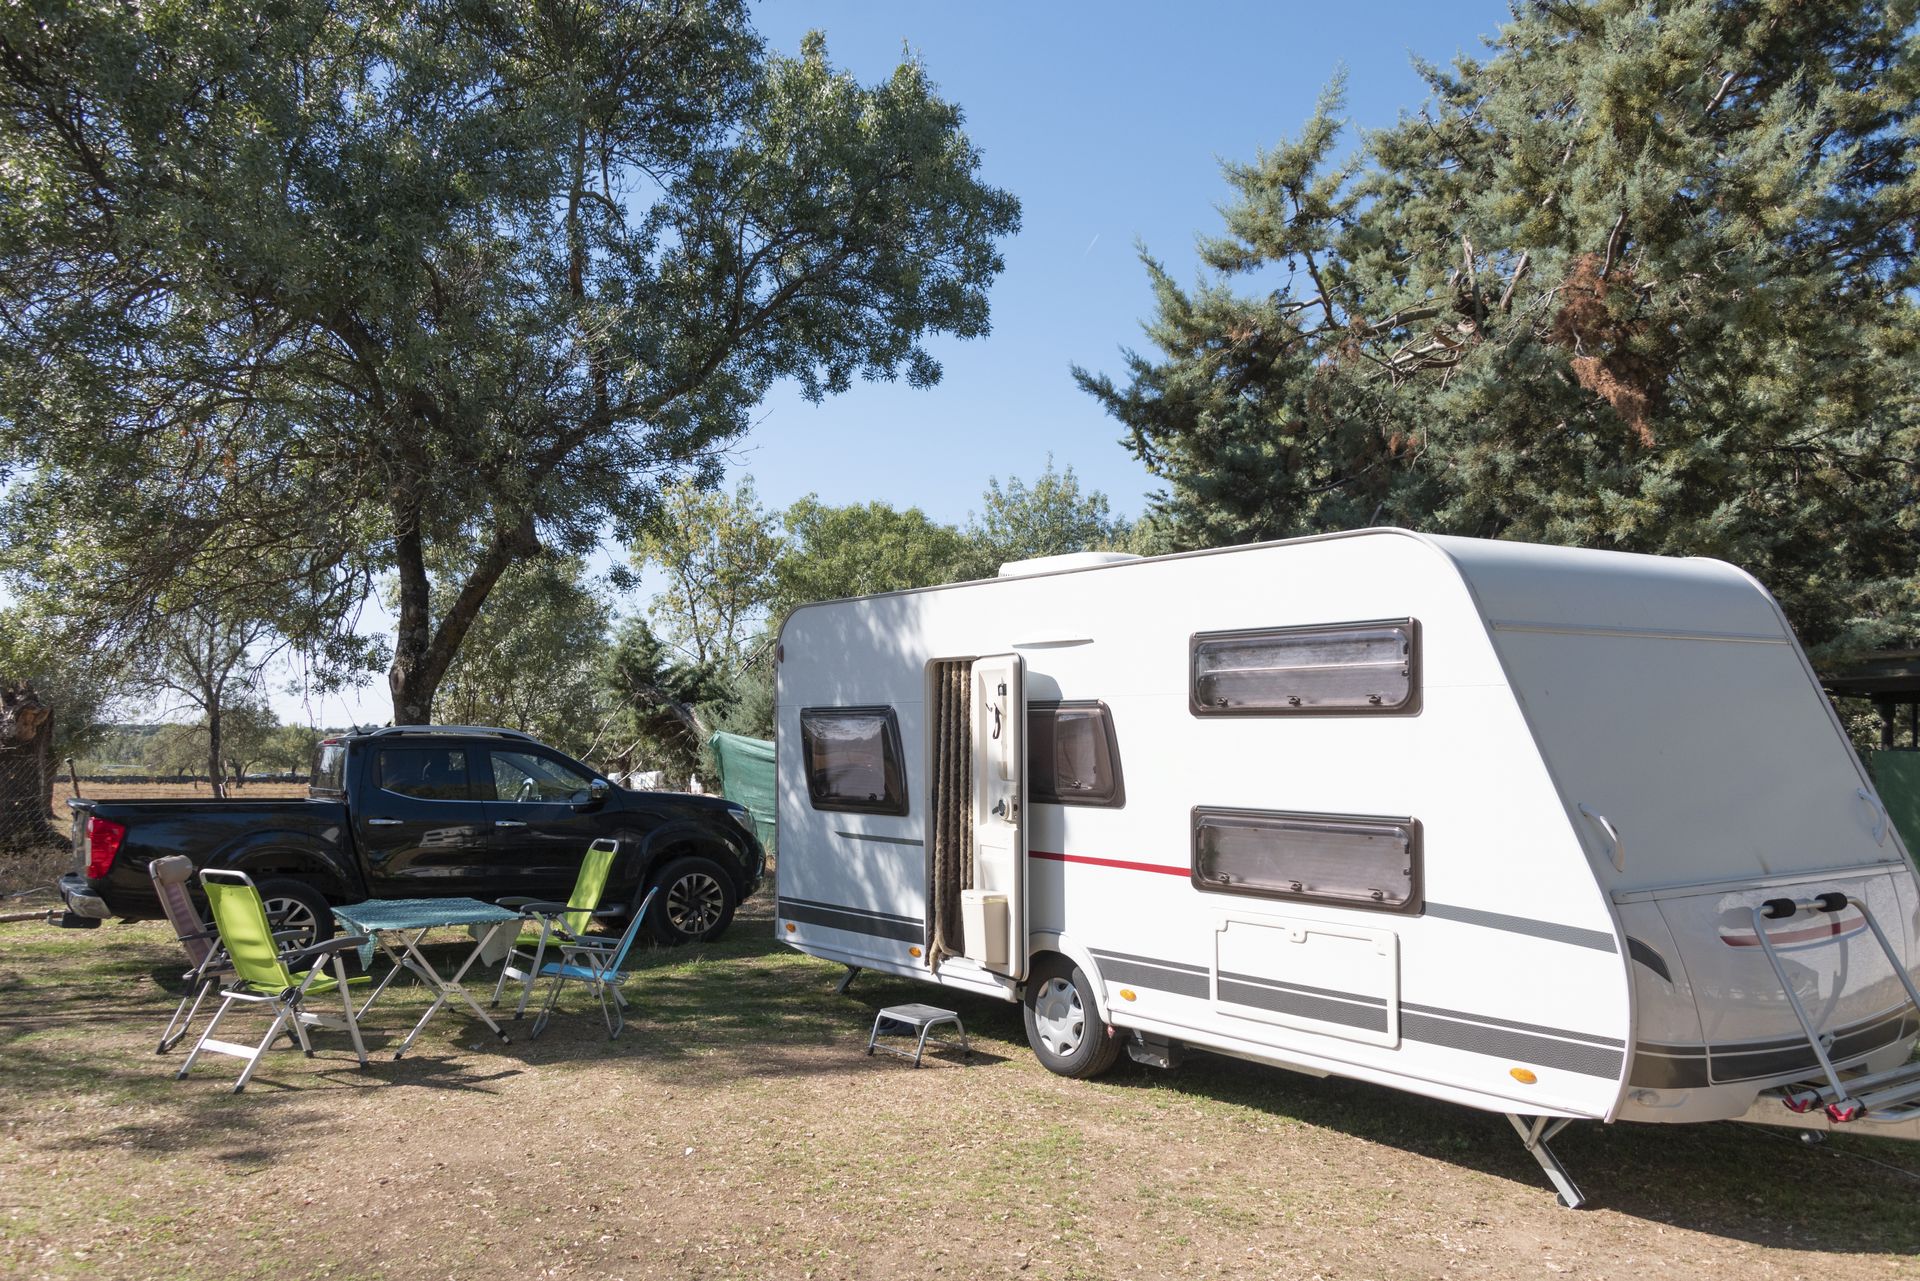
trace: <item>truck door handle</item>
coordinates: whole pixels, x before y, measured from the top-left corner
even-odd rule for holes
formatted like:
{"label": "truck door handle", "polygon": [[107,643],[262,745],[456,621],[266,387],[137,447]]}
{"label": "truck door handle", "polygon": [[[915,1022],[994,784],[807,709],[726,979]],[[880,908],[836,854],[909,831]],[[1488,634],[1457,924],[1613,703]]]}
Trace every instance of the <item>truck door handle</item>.
{"label": "truck door handle", "polygon": [[402,820],[393,818],[369,818],[367,822],[369,826],[394,826],[401,825]]}
{"label": "truck door handle", "polygon": [[527,826],[526,822],[513,820],[496,820],[494,826],[498,828],[523,828]]}

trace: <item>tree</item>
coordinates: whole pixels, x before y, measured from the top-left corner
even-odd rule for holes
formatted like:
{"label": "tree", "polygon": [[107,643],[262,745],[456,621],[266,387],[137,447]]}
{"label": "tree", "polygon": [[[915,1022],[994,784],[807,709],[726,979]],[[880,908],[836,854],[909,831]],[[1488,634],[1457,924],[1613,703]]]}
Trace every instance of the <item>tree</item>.
{"label": "tree", "polygon": [[577,755],[589,752],[608,712],[600,678],[609,622],[608,605],[584,578],[584,562],[577,558],[546,555],[516,565],[503,574],[443,683],[437,703],[443,720],[455,723],[497,725],[517,729]]}
{"label": "tree", "polygon": [[669,587],[653,599],[651,611],[657,631],[696,665],[733,671],[747,657],[742,647],[763,628],[773,589],[773,568],[783,548],[776,517],[760,507],[750,477],[744,477],[731,494],[682,483],[666,491],[653,517],[642,527],[631,551],[636,566],[657,565],[666,575]]}
{"label": "tree", "polygon": [[[980,156],[916,62],[870,88],[831,68],[818,34],[793,59],[766,52],[738,0],[627,0],[374,6],[359,0],[211,0],[211,7],[64,5],[0,14],[0,471],[12,469],[0,564],[25,577],[49,571],[48,547],[73,548],[75,606],[107,637],[144,626],[162,586],[191,579],[197,600],[264,616],[250,592],[293,586],[301,636],[350,664],[353,611],[388,574],[397,584],[397,628],[388,677],[397,722],[421,722],[500,576],[542,548],[581,555],[612,525],[624,539],[656,508],[656,484],[690,469],[703,476],[773,382],[791,378],[812,399],[844,390],[855,376],[933,384],[941,369],[922,344],[927,334],[984,335],[998,239],[1018,228],[1018,202],[977,179]],[[465,577],[435,587],[429,566],[447,548],[470,549]]]}
{"label": "tree", "polygon": [[773,612],[776,618],[804,603],[931,585],[964,577],[966,568],[981,559],[964,534],[952,526],[933,521],[918,507],[900,510],[882,502],[829,507],[810,494],[791,505],[783,514],[788,540],[773,568]]}
{"label": "tree", "polygon": [[998,477],[991,477],[983,497],[983,512],[970,518],[968,534],[975,547],[974,576],[992,576],[1002,562],[1106,548],[1125,535],[1126,523],[1112,516],[1107,495],[1096,490],[1083,493],[1071,465],[1056,473],[1051,454],[1042,473],[1031,485],[1012,475],[1003,486]]}
{"label": "tree", "polygon": [[606,660],[603,680],[620,713],[618,740],[623,748],[613,754],[624,768],[636,758],[678,780],[685,780],[699,764],[712,728],[701,715],[700,706],[725,698],[728,688],[727,678],[708,665],[686,660],[652,632],[644,620],[635,617],[621,624]]}
{"label": "tree", "polygon": [[[1156,354],[1127,353],[1124,383],[1076,369],[1076,378],[1129,429],[1131,449],[1170,485],[1155,508],[1182,546],[1212,545],[1374,524],[1734,560],[1777,592],[1806,641],[1840,650],[1912,635],[1920,623],[1920,509],[1914,502],[1920,453],[1920,312],[1916,312],[1920,58],[1912,3],[1535,0],[1519,5],[1485,60],[1421,67],[1433,100],[1344,155],[1337,81],[1298,138],[1225,171],[1235,192],[1222,233],[1199,246],[1211,275],[1187,290],[1143,252],[1158,306],[1148,330]],[[1259,274],[1262,293],[1238,294],[1235,281]]]}
{"label": "tree", "polygon": [[0,685],[0,850],[21,850],[58,843],[59,834],[51,822],[48,808],[52,782],[51,753],[54,712],[27,681],[9,681]]}
{"label": "tree", "polygon": [[226,796],[229,724],[244,736],[259,734],[261,722],[273,723],[258,689],[259,673],[277,648],[272,626],[263,620],[222,616],[215,608],[200,605],[168,618],[165,628],[154,635],[150,661],[130,683],[136,691],[195,709],[200,717],[196,728],[204,747],[203,762],[215,797]]}

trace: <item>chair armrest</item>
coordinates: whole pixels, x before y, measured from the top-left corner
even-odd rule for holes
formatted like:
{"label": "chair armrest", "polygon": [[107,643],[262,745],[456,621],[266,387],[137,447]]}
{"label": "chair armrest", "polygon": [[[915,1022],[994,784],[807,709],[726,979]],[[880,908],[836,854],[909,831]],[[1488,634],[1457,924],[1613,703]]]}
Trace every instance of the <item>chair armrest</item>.
{"label": "chair armrest", "polygon": [[575,910],[565,903],[529,898],[515,900],[499,900],[500,906],[531,915],[560,915]]}
{"label": "chair armrest", "polygon": [[339,936],[284,954],[281,958],[282,963],[290,966],[311,960],[316,960],[339,952],[364,946],[371,941],[366,935]]}

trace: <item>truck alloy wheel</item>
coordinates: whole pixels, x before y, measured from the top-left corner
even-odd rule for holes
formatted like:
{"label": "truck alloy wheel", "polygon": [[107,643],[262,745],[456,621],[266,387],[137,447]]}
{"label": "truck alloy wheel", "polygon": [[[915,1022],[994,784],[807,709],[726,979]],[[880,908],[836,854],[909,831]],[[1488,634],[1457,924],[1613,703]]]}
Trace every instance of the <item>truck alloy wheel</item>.
{"label": "truck alloy wheel", "polygon": [[302,932],[302,937],[286,941],[301,946],[326,940],[334,934],[334,921],[325,897],[310,886],[292,880],[272,879],[259,882],[258,887],[268,916],[276,932],[297,930]]}
{"label": "truck alloy wheel", "polygon": [[672,861],[659,876],[660,895],[652,910],[655,935],[661,943],[675,945],[717,937],[731,921],[736,905],[736,892],[724,870],[710,860],[699,857],[688,857]]}

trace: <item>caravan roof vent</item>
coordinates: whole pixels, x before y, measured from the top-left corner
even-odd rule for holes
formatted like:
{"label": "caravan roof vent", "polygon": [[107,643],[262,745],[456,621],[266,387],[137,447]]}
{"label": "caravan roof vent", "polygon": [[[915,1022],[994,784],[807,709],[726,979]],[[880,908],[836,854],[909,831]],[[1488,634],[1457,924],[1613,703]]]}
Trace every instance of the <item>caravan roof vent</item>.
{"label": "caravan roof vent", "polygon": [[1119,552],[1077,552],[1002,563],[998,571],[998,577],[1017,577],[1072,570],[1087,569],[1140,560],[1141,556]]}

